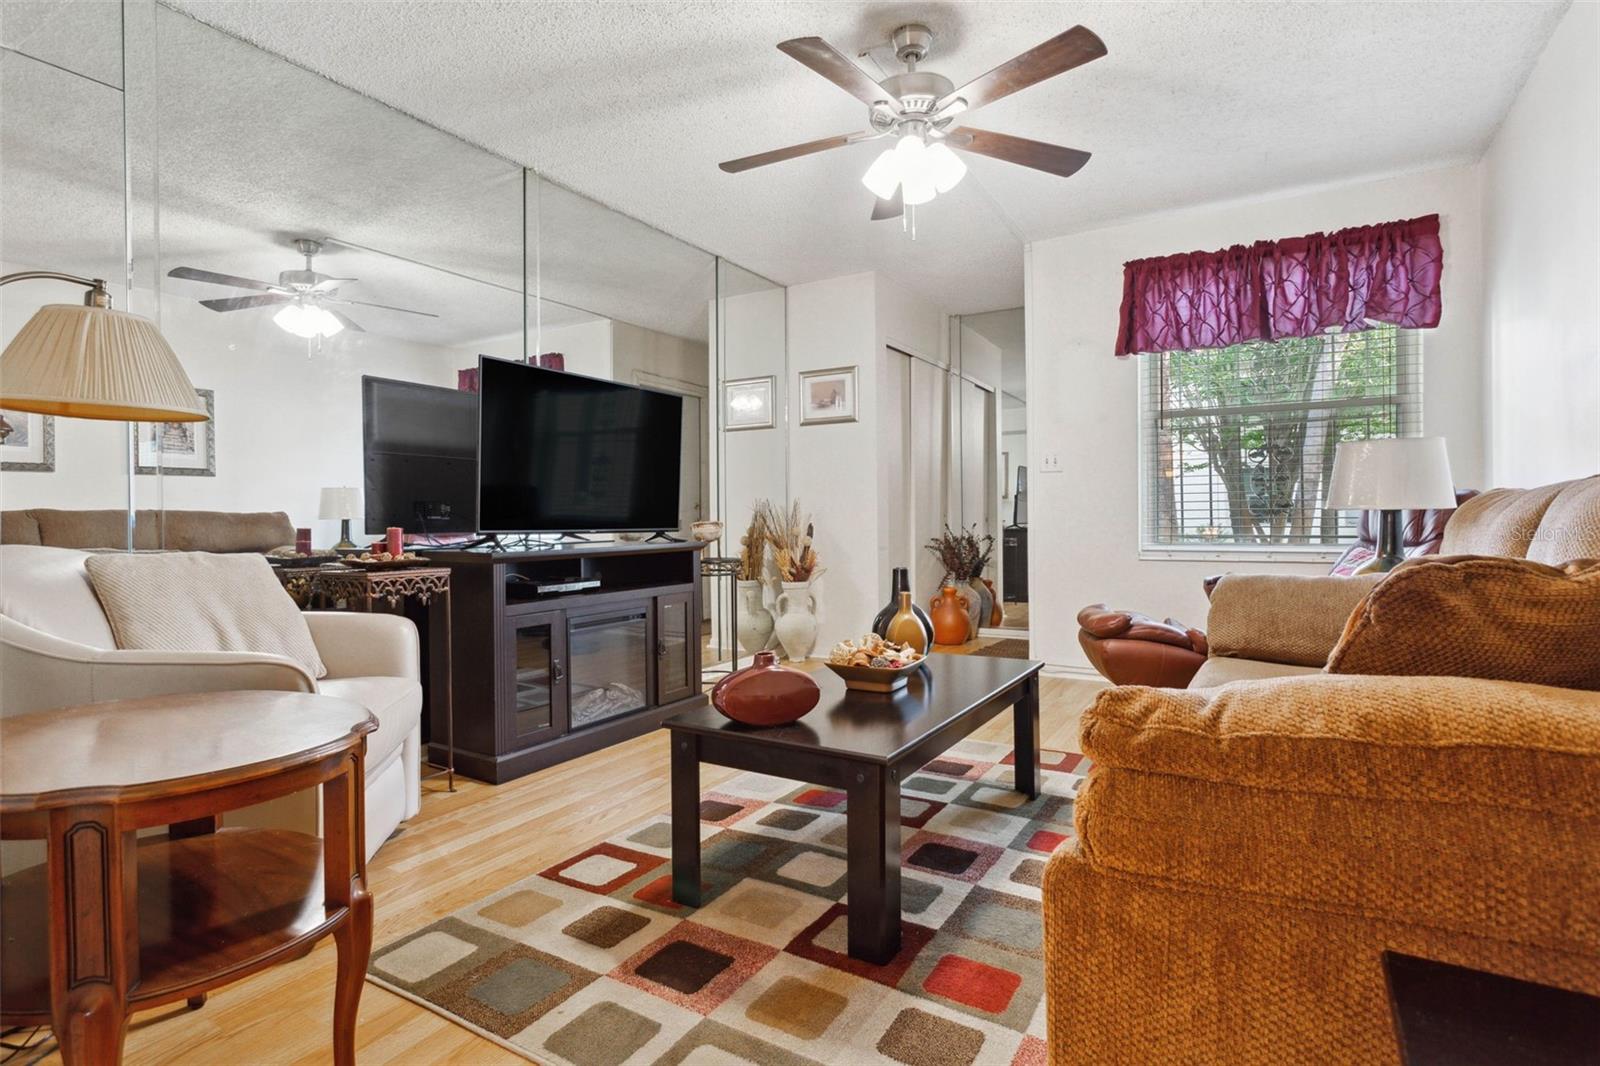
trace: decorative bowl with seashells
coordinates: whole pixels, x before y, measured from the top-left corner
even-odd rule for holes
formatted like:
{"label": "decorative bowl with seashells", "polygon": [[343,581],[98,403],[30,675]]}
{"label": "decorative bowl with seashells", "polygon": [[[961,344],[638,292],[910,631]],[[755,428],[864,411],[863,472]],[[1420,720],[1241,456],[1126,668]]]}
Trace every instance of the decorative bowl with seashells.
{"label": "decorative bowl with seashells", "polygon": [[911,674],[922,667],[926,656],[908,644],[897,644],[875,634],[869,634],[856,641],[843,641],[832,647],[827,666],[844,681],[847,688],[860,691],[889,692],[905,687]]}

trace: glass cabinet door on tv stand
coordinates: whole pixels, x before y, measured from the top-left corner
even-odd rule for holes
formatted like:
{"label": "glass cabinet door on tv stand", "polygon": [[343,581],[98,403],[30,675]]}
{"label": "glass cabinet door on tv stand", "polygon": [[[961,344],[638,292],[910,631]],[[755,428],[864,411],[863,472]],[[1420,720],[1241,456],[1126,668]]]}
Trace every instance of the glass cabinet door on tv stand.
{"label": "glass cabinet door on tv stand", "polygon": [[567,697],[566,628],[560,611],[517,615],[508,619],[509,653],[512,663],[509,680],[511,688],[507,700],[512,712],[505,721],[511,747],[525,746],[564,731],[566,727],[565,709]]}

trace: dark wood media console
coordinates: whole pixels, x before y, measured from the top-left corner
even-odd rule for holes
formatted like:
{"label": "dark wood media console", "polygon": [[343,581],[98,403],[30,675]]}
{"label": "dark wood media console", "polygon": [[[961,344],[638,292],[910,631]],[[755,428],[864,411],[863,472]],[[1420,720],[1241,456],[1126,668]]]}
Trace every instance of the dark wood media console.
{"label": "dark wood media console", "polygon": [[[453,597],[453,686],[456,771],[478,779],[498,784],[652,730],[666,717],[706,703],[701,687],[699,543],[616,543],[556,547],[537,551],[430,551],[429,560],[450,568]],[[540,594],[538,585],[572,580],[598,581],[596,588]],[[430,721],[431,755],[442,763],[444,723]]]}

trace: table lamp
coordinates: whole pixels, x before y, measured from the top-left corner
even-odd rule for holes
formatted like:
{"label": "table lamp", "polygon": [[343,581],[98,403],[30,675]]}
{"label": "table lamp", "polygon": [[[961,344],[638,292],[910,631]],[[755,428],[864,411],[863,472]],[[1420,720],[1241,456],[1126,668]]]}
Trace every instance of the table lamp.
{"label": "table lamp", "polygon": [[1338,444],[1325,507],[1341,510],[1372,509],[1381,511],[1376,557],[1363,570],[1387,572],[1403,561],[1400,512],[1406,509],[1447,509],[1456,506],[1454,489],[1444,437],[1410,437],[1345,442]]}
{"label": "table lamp", "polygon": [[323,487],[321,491],[319,515],[320,520],[341,520],[341,536],[339,542],[335,545],[335,549],[352,549],[358,546],[351,540],[350,520],[359,512],[360,503],[357,491],[354,487]]}
{"label": "table lamp", "polygon": [[[113,310],[104,281],[51,271],[24,271],[0,276],[0,286],[27,280],[55,280],[87,288],[82,305],[50,304],[38,309],[0,354],[0,406],[17,411],[84,419],[163,422],[206,421],[209,416],[176,355],[153,322],[141,316]],[[129,433],[127,540],[129,551],[134,547],[136,442]]]}

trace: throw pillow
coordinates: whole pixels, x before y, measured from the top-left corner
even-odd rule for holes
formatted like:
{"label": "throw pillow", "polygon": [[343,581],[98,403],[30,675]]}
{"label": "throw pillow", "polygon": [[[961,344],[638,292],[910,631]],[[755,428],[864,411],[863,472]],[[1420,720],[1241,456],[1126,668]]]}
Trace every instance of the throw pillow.
{"label": "throw pillow", "polygon": [[1557,567],[1506,557],[1452,556],[1414,560],[1401,565],[1373,589],[1351,617],[1326,666],[1327,673],[1455,676],[1527,682],[1576,689],[1600,690],[1600,560],[1579,560]]}
{"label": "throw pillow", "polygon": [[262,556],[250,554],[225,555],[195,552],[166,553],[91,555],[86,561],[87,572],[120,649],[175,651],[225,651],[267,653],[288,657],[304,666],[314,679],[327,674],[305,620]]}

